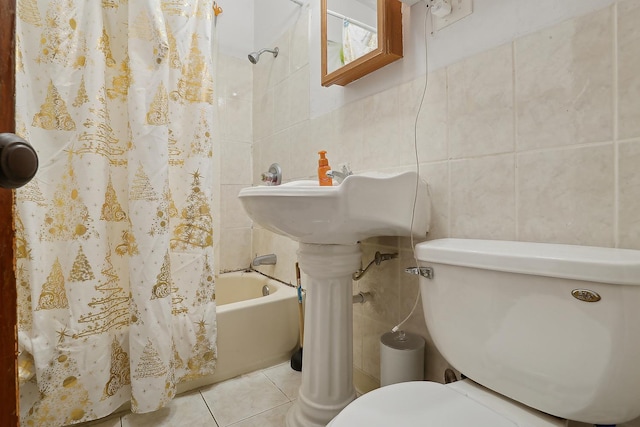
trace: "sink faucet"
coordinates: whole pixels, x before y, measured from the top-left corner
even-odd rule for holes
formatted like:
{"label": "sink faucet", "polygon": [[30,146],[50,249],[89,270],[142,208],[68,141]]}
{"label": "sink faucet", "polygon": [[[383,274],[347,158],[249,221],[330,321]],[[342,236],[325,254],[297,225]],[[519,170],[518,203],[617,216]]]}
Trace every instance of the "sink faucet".
{"label": "sink faucet", "polygon": [[270,186],[277,185],[281,185],[282,175],[282,169],[278,163],[274,163],[270,165],[268,172],[262,173],[261,179],[265,184]]}
{"label": "sink faucet", "polygon": [[341,171],[331,170],[327,171],[326,174],[329,177],[336,180],[339,184],[347,177],[354,174],[352,173],[348,164],[342,164],[341,167]]}
{"label": "sink faucet", "polygon": [[268,254],[266,255],[258,256],[254,258],[252,262],[252,266],[269,265],[275,265],[277,261],[277,257],[276,254]]}

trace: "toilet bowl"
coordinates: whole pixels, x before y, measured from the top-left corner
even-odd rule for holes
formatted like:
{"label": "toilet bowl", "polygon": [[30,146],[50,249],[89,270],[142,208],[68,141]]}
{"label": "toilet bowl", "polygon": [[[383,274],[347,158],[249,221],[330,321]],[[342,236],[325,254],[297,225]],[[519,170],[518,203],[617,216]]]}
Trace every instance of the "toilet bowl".
{"label": "toilet bowl", "polygon": [[566,419],[599,425],[621,424],[640,416],[640,332],[640,251],[553,244],[459,239],[440,239],[416,245],[416,255],[422,266],[433,268],[431,277],[419,277],[426,324],[435,345],[447,361],[469,379],[445,385],[426,381],[401,383],[383,387],[356,399],[331,421],[330,427],[377,426],[498,427],[508,426],[529,427],[564,426]]}
{"label": "toilet bowl", "polygon": [[419,381],[399,383],[383,387],[368,393],[357,399],[343,410],[326,427],[387,427],[391,426],[400,427],[436,426],[445,427],[565,427],[565,421],[534,410],[498,395],[468,380],[464,380],[446,385],[427,381]]}

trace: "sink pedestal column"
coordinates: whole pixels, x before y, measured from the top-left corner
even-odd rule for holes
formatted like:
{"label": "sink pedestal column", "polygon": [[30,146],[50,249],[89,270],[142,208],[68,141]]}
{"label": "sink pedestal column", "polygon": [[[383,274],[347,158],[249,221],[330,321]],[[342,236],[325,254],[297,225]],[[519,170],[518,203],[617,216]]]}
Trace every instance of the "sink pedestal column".
{"label": "sink pedestal column", "polygon": [[297,400],[287,414],[286,427],[323,427],[356,397],[353,382],[353,336],[352,273],[360,268],[361,256],[359,245],[321,245],[300,243],[298,254],[300,267],[307,275],[305,312],[302,380]]}

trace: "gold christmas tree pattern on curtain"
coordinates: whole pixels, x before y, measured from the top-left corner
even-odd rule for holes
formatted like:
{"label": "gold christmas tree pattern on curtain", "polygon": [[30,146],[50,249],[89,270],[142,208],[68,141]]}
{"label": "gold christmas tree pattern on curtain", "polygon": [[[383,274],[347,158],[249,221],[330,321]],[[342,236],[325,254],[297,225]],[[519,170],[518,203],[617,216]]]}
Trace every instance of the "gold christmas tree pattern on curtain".
{"label": "gold christmas tree pattern on curtain", "polygon": [[128,353],[125,351],[119,343],[117,338],[114,336],[112,343],[110,359],[111,363],[109,380],[105,384],[102,401],[115,395],[122,387],[131,384],[130,371],[130,362]]}
{"label": "gold christmas tree pattern on curtain", "polygon": [[114,131],[111,125],[112,122],[107,108],[105,95],[101,94],[97,99],[100,104],[98,108],[89,108],[91,116],[86,119],[83,125],[88,130],[81,133],[78,139],[86,144],[74,152],[76,154],[94,153],[105,157],[111,165],[118,166],[122,166],[127,164],[126,154],[127,148],[121,144],[119,139],[115,135]]}
{"label": "gold christmas tree pattern on curtain", "polygon": [[212,343],[208,336],[205,320],[202,320],[197,323],[198,327],[196,334],[196,343],[192,352],[193,356],[187,360],[188,373],[183,380],[187,380],[196,378],[213,373],[217,357],[217,352],[215,347]]}
{"label": "gold christmas tree pattern on curtain", "polygon": [[42,27],[42,21],[40,13],[38,7],[37,0],[22,0],[17,2],[17,15],[20,20],[24,22],[32,25],[38,27]]}
{"label": "gold christmas tree pattern on curtain", "polygon": [[65,281],[62,269],[62,267],[58,258],[56,258],[51,270],[42,288],[39,298],[36,310],[41,310],[64,309],[69,307],[68,301],[65,288]]}
{"label": "gold christmas tree pattern on curtain", "polygon": [[88,392],[79,379],[78,363],[67,354],[60,353],[50,361],[49,366],[38,380],[42,398],[30,408],[25,419],[22,424],[35,427],[44,426],[61,426],[95,418],[92,408],[93,403],[90,399]]}
{"label": "gold christmas tree pattern on curtain", "polygon": [[140,313],[137,305],[134,298],[133,297],[131,291],[129,294],[129,302],[130,300],[129,309],[129,324],[143,325],[144,323],[140,315]]}
{"label": "gold christmas tree pattern on curtain", "polygon": [[26,238],[25,229],[22,221],[20,217],[16,215],[14,218],[14,225],[15,229],[14,240],[14,253],[16,259],[31,259],[31,249],[29,248],[29,244]]}
{"label": "gold christmas tree pattern on curtain", "polygon": [[76,257],[69,275],[69,281],[77,282],[82,281],[87,281],[95,279],[95,277],[90,264],[87,258],[82,249],[82,245],[80,245],[79,250]]}
{"label": "gold christmas tree pattern on curtain", "polygon": [[182,68],[182,75],[178,81],[177,90],[171,92],[171,99],[175,101],[193,103],[204,103],[213,104],[213,80],[210,73],[208,64],[198,46],[198,36],[194,33],[192,36],[191,48],[187,61]]}
{"label": "gold christmas tree pattern on curtain", "polygon": [[168,114],[168,95],[163,82],[160,82],[153,100],[146,115],[146,120],[147,124],[157,126],[166,125],[169,123]]}
{"label": "gold christmas tree pattern on curtain", "polygon": [[38,179],[34,179],[27,184],[19,189],[19,191],[16,191],[16,199],[21,202],[31,202],[35,203],[38,207],[46,207],[46,200],[43,195],[38,183]]}
{"label": "gold christmas tree pattern on curtain", "polygon": [[110,38],[105,28],[103,27],[102,35],[98,42],[98,50],[104,53],[105,57],[105,64],[109,67],[115,67],[116,63],[111,50],[110,42]]}
{"label": "gold christmas tree pattern on curtain", "polygon": [[69,151],[67,170],[60,182],[57,186],[52,201],[52,205],[45,215],[44,223],[41,229],[41,236],[42,240],[51,241],[67,241],[81,239],[87,239],[90,237],[98,237],[97,233],[93,228],[92,224],[93,220],[89,214],[88,209],[79,193],[77,181],[71,158],[72,154]]}
{"label": "gold christmas tree pattern on curtain", "polygon": [[166,192],[167,196],[166,197],[169,201],[168,213],[170,218],[177,218],[179,214],[178,210],[175,204],[170,187],[166,187]]}
{"label": "gold christmas tree pattern on curtain", "polygon": [[139,362],[134,373],[133,378],[137,379],[152,378],[156,378],[164,376],[168,373],[168,368],[163,363],[159,355],[159,354],[150,338],[148,338]]}
{"label": "gold christmas tree pattern on curtain", "polygon": [[148,10],[142,10],[137,16],[129,28],[130,37],[150,42],[153,46],[153,50],[144,51],[145,55],[151,53],[152,57],[145,58],[145,62],[148,61],[158,67],[163,63],[168,53],[169,49],[168,41],[166,39],[166,26],[163,20],[159,20],[156,16],[150,16]]}
{"label": "gold christmas tree pattern on curtain", "polygon": [[29,140],[29,133],[27,129],[26,124],[23,119],[21,115],[17,112],[16,111],[15,118],[15,126],[16,130],[15,131],[16,135],[17,135],[25,139]]}
{"label": "gold christmas tree pattern on curtain", "polygon": [[169,143],[168,147],[169,159],[169,164],[172,166],[184,166],[184,159],[182,151],[178,146],[178,142],[174,135],[173,129],[169,128],[168,131],[169,135],[168,136]]}
{"label": "gold christmas tree pattern on curtain", "polygon": [[168,182],[165,182],[165,189],[162,197],[159,204],[156,209],[156,214],[154,218],[151,222],[151,227],[148,233],[151,236],[162,235],[168,232],[170,215],[169,214],[170,205],[171,203]]}
{"label": "gold christmas tree pattern on curtain", "polygon": [[120,256],[124,256],[127,255],[131,256],[139,254],[137,242],[134,234],[132,230],[131,231],[132,226],[130,220],[128,222],[128,229],[123,231],[122,231],[120,243],[115,247],[115,253]]}
{"label": "gold christmas tree pattern on curtain", "polygon": [[114,9],[119,7],[120,2],[122,2],[122,0],[102,0],[102,6],[104,9],[108,9],[110,8]]}
{"label": "gold christmas tree pattern on curtain", "polygon": [[197,8],[194,15],[200,19],[204,19],[209,20],[212,18],[213,10],[212,4],[205,1],[199,1],[197,5]]}
{"label": "gold christmas tree pattern on curtain", "polygon": [[149,178],[144,169],[142,163],[139,163],[138,169],[136,171],[130,191],[129,198],[130,200],[134,200],[157,201],[158,199],[157,193],[155,191],[152,186]]}
{"label": "gold christmas tree pattern on curtain", "polygon": [[188,308],[182,302],[186,299],[179,293],[179,289],[176,287],[171,287],[171,297],[172,315],[176,316],[181,314],[188,313]]}
{"label": "gold christmas tree pattern on curtain", "polygon": [[46,13],[44,30],[41,34],[40,41],[40,51],[37,60],[41,63],[51,64],[52,63],[78,68],[83,67],[86,63],[86,52],[87,54],[86,42],[82,33],[77,27],[77,22],[75,14],[78,9],[74,5],[72,0],[50,0],[48,3],[48,9]]}
{"label": "gold christmas tree pattern on curtain", "polygon": [[20,266],[16,272],[16,280],[18,285],[17,300],[17,309],[18,329],[28,331],[32,330],[33,316],[32,310],[33,311],[31,291],[30,281],[24,266]]}
{"label": "gold christmas tree pattern on curtain", "polygon": [[206,111],[203,109],[200,110],[200,119],[198,124],[195,129],[195,131],[191,145],[191,151],[190,156],[205,156],[210,158],[213,156],[211,135],[209,127],[209,122],[206,117]]}
{"label": "gold christmas tree pattern on curtain", "polygon": [[166,29],[169,46],[169,64],[171,68],[176,69],[180,69],[182,66],[182,64],[178,50],[176,40],[174,34],[168,21],[166,21]]}
{"label": "gold christmas tree pattern on curtain", "polygon": [[17,73],[24,72],[24,60],[23,55],[21,38],[17,36],[16,35],[15,44],[15,72]]}
{"label": "gold christmas tree pattern on curtain", "polygon": [[194,301],[194,306],[204,305],[216,300],[215,289],[214,274],[210,263],[208,255],[205,255],[204,262],[204,268],[201,275],[198,288],[196,292],[196,297]]}
{"label": "gold christmas tree pattern on curtain", "polygon": [[90,101],[86,90],[86,85],[85,80],[83,75],[80,82],[79,88],[73,103],[72,104],[73,107],[77,108]]}
{"label": "gold christmas tree pattern on curtain", "polygon": [[46,130],[57,130],[72,131],[76,129],[76,125],[68,111],[65,101],[61,97],[57,89],[51,80],[50,80],[45,101],[41,106],[40,111],[33,116],[32,126],[42,128]]}
{"label": "gold christmas tree pattern on curtain", "polygon": [[186,207],[182,209],[181,216],[181,223],[175,228],[171,242],[171,249],[185,250],[189,248],[204,248],[213,245],[212,226],[212,221],[210,203],[205,193],[201,191],[200,185],[200,174],[196,170],[192,175],[191,191],[186,201]]}
{"label": "gold christmas tree pattern on curtain", "polygon": [[171,358],[169,364],[169,371],[170,373],[169,378],[169,382],[175,385],[176,384],[182,381],[182,378],[177,375],[178,372],[184,369],[184,362],[181,357],[179,353],[174,340],[172,338],[172,348],[171,346],[172,353]]}
{"label": "gold christmas tree pattern on curtain", "polygon": [[78,324],[88,324],[86,328],[72,337],[75,339],[120,329],[128,325],[130,320],[129,296],[121,284],[121,280],[115,270],[111,261],[111,254],[110,249],[105,259],[105,263],[101,271],[104,278],[95,286],[95,290],[100,293],[100,296],[92,298],[88,305],[91,311],[87,312],[79,317]]}
{"label": "gold christmas tree pattern on curtain", "polygon": [[147,11],[144,10],[139,13],[134,21],[130,23],[129,30],[130,37],[143,40],[150,42],[153,42],[159,39],[158,30],[153,26],[152,19]]}
{"label": "gold christmas tree pattern on curtain", "polygon": [[174,372],[184,368],[184,362],[180,355],[174,340],[172,340],[172,356],[170,364]]}
{"label": "gold christmas tree pattern on curtain", "polygon": [[152,289],[151,300],[160,298],[164,298],[169,296],[173,287],[173,282],[171,277],[170,268],[170,258],[168,250],[165,254],[162,266],[161,267],[160,272],[156,277],[156,282]]}
{"label": "gold christmas tree pattern on curtain", "polygon": [[134,81],[131,72],[129,55],[120,64],[119,71],[120,69],[120,74],[112,78],[111,85],[106,91],[110,100],[118,99],[123,102],[127,102],[128,92]]}
{"label": "gold christmas tree pattern on curtain", "polygon": [[162,11],[167,15],[180,16],[188,16],[188,15],[184,7],[184,2],[181,0],[162,0],[161,7]]}
{"label": "gold christmas tree pattern on curtain", "polygon": [[127,215],[119,203],[117,195],[112,183],[111,173],[109,176],[107,186],[105,193],[104,202],[102,206],[100,219],[104,221],[115,222],[121,222],[127,220]]}

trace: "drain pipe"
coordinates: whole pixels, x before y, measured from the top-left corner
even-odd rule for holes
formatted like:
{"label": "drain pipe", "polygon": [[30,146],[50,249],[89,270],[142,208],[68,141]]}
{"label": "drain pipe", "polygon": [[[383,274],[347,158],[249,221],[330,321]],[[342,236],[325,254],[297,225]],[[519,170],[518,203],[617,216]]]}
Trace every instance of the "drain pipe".
{"label": "drain pipe", "polygon": [[360,292],[357,294],[352,296],[352,300],[353,304],[363,304],[368,301],[372,299],[371,293],[367,292]]}

